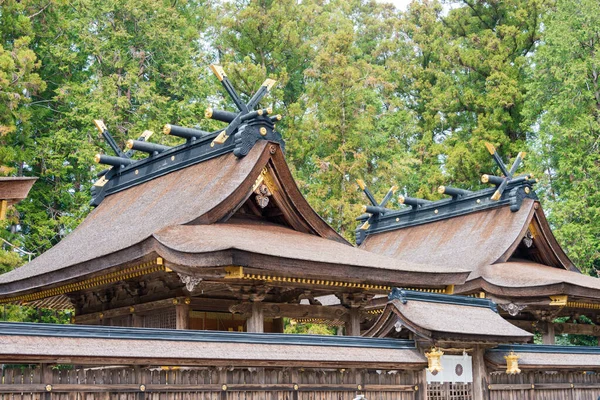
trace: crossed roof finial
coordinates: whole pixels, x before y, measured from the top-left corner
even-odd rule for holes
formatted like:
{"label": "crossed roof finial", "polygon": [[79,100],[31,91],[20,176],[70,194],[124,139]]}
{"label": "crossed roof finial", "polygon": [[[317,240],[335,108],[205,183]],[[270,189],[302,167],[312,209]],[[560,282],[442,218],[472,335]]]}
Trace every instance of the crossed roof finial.
{"label": "crossed roof finial", "polygon": [[276,132],[274,123],[282,119],[281,115],[277,115],[272,117],[267,116],[273,112],[270,107],[263,109],[254,110],[260,101],[270,90],[275,85],[276,81],[271,79],[266,79],[260,87],[247,103],[244,103],[227,77],[226,73],[221,66],[212,64],[210,68],[219,80],[230,97],[240,112],[230,112],[208,108],[205,112],[205,117],[229,123],[227,127],[221,131],[211,144],[213,147],[217,144],[223,144],[237,130],[234,137],[235,148],[233,153],[238,157],[244,157],[256,142],[261,139],[271,140],[280,142],[283,147],[283,141],[280,134]]}
{"label": "crossed roof finial", "polygon": [[389,209],[385,207],[389,201],[398,189],[398,186],[392,186],[379,204],[372,193],[365,184],[364,180],[358,179],[356,181],[360,188],[365,194],[371,203],[373,205],[364,205],[362,208],[363,213],[367,213],[371,215],[363,225],[358,229],[364,230],[368,229],[373,220],[377,215],[384,214],[393,210]]}
{"label": "crossed roof finial", "polygon": [[[526,155],[526,152],[519,152],[512,166],[509,170],[497,152],[495,147],[490,143],[486,142],[485,146],[504,175],[500,177],[491,175],[482,175],[482,183],[491,183],[499,185],[490,200],[499,201],[509,182],[514,181],[514,175],[519,166],[521,165]],[[528,175],[523,178],[528,179],[530,175]]]}

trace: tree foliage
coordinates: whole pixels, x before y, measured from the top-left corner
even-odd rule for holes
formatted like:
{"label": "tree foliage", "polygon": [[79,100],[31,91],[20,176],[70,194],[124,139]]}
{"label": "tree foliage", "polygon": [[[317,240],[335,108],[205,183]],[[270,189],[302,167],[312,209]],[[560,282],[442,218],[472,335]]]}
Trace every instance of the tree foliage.
{"label": "tree foliage", "polygon": [[[379,198],[394,184],[405,194],[435,199],[437,185],[448,184],[471,189],[479,188],[479,174],[497,171],[482,142],[492,141],[506,160],[527,149],[533,154],[525,167],[542,175],[543,203],[562,243],[578,265],[590,271],[599,264],[598,167],[598,114],[600,107],[598,84],[598,4],[591,0],[414,0],[404,12],[382,2],[363,0],[308,0],[160,1],[138,0],[76,1],[6,0],[0,4],[0,173],[39,176],[29,199],[19,205],[2,237],[39,255],[71,231],[89,211],[89,189],[98,171],[92,156],[104,146],[92,124],[94,117],[103,119],[120,144],[148,129],[158,132],[165,122],[216,128],[214,122],[201,119],[206,106],[228,107],[232,106],[206,67],[211,62],[221,62],[244,97],[253,92],[265,78],[278,79],[278,87],[261,102],[285,116],[278,126],[287,141],[287,159],[301,190],[319,213],[347,238],[352,239],[356,216],[365,200],[353,181],[362,177]],[[151,140],[165,143],[172,140],[156,133]]]}

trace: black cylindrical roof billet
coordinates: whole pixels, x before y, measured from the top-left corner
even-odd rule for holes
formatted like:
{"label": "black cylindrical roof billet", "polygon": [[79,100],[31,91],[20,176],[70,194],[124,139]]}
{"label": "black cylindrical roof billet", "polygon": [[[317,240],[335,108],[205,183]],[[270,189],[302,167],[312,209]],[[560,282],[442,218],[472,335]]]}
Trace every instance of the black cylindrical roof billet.
{"label": "black cylindrical roof billet", "polygon": [[110,169],[106,168],[108,169],[105,169],[101,171],[100,171],[95,175],[99,178],[105,175],[106,175],[106,174]]}
{"label": "black cylindrical roof billet", "polygon": [[387,211],[392,211],[383,207],[367,205],[363,207],[364,212],[371,214],[382,214],[386,212]]}
{"label": "black cylindrical roof billet", "polygon": [[499,185],[503,182],[504,178],[503,177],[485,174],[483,176],[482,174],[481,181],[483,183],[487,183],[495,185]]}
{"label": "black cylindrical roof billet", "polygon": [[354,219],[357,221],[361,221],[369,218],[371,216],[368,214],[364,213]]}
{"label": "black cylindrical roof billet", "polygon": [[222,110],[216,110],[211,108],[207,108],[205,111],[205,117],[207,118],[214,119],[220,121],[229,123],[231,122],[237,117],[238,113],[231,112]]}
{"label": "black cylindrical roof billet", "polygon": [[183,127],[174,125],[166,124],[163,129],[163,133],[167,135],[171,135],[188,139],[196,139],[211,134],[208,132],[196,129]]}
{"label": "black cylindrical roof billet", "polygon": [[419,206],[429,204],[433,202],[428,200],[423,199],[410,197],[406,197],[401,195],[402,196],[399,196],[398,200],[400,204],[405,204],[413,206]]}
{"label": "black cylindrical roof billet", "polygon": [[444,186],[440,186],[438,189],[438,193],[443,194],[445,194],[453,197],[457,197],[467,195],[473,193],[470,191],[466,190],[452,187]]}
{"label": "black cylindrical roof billet", "polygon": [[162,152],[171,149],[171,147],[144,141],[133,140],[129,140],[127,143],[127,148],[148,153],[151,154],[157,152]]}
{"label": "black cylindrical roof billet", "polygon": [[[484,174],[480,180],[484,183],[488,183],[493,184],[497,186],[501,184],[504,180],[506,178],[497,176]],[[516,177],[510,180],[511,185],[512,184],[517,183],[521,183],[525,182],[530,181],[533,183],[537,182],[531,179],[531,175],[527,174],[529,175],[524,175]]]}
{"label": "black cylindrical roof billet", "polygon": [[532,180],[530,175],[525,175],[521,176],[515,177],[509,182],[512,183],[519,183],[526,182],[531,180],[533,184],[534,183],[537,183]]}
{"label": "black cylindrical roof billet", "polygon": [[98,163],[107,165],[116,166],[122,166],[120,165],[126,166],[131,164],[136,161],[128,158],[110,156],[99,154],[98,153],[95,157],[95,161]]}
{"label": "black cylindrical roof billet", "polygon": [[261,109],[254,111],[249,112],[249,113],[243,115],[242,114],[241,121],[244,121],[255,118],[258,116],[267,115],[271,113],[273,111],[269,108],[265,108],[267,109]]}

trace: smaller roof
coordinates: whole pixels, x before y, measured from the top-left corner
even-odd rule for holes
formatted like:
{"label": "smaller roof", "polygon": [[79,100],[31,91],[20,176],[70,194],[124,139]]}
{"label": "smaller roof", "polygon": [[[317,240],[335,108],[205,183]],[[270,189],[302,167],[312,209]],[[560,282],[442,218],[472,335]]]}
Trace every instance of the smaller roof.
{"label": "smaller roof", "polygon": [[8,205],[13,205],[26,198],[31,188],[37,179],[36,177],[0,177],[0,200],[7,200]]}
{"label": "smaller roof", "polygon": [[528,342],[533,335],[509,323],[498,314],[495,303],[490,300],[467,297],[401,290],[396,288],[392,292],[389,297],[389,301],[379,319],[365,335],[369,337],[384,337],[392,333],[393,329],[406,328],[422,340],[443,341],[483,341],[500,343],[513,342]]}
{"label": "smaller roof", "polygon": [[485,357],[488,364],[497,369],[506,369],[506,360],[503,358],[512,351],[519,356],[518,363],[520,369],[526,369],[537,370],[541,368],[548,370],[560,369],[564,370],[573,369],[590,369],[597,370],[600,365],[600,347],[576,346],[540,345],[501,345],[496,348],[487,350]]}
{"label": "smaller roof", "polygon": [[600,287],[600,279],[574,272],[556,268],[549,268],[545,265],[525,260],[520,260],[481,267],[470,275],[469,282],[461,289],[466,291],[470,287],[477,288],[481,287],[489,293],[500,295],[508,294],[530,296],[531,292],[530,288],[535,287],[537,295],[553,295],[559,292],[570,295],[586,297],[594,297]]}
{"label": "smaller roof", "polygon": [[184,331],[157,329],[22,323],[0,323],[0,361],[5,362],[49,362],[99,364],[110,362],[133,364],[193,365],[278,366],[289,366],[291,362],[305,366],[353,367],[404,368],[422,368],[427,364],[424,356],[419,353],[413,341],[332,336],[273,334],[258,334],[234,332]]}

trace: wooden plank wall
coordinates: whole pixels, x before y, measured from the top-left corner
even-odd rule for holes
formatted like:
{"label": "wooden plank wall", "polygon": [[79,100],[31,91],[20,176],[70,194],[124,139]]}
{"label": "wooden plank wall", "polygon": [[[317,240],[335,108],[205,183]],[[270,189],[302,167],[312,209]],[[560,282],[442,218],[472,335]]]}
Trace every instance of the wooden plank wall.
{"label": "wooden plank wall", "polygon": [[584,371],[570,372],[549,372],[537,371],[535,372],[523,372],[517,375],[508,375],[503,372],[494,372],[489,375],[489,387],[490,400],[502,400],[507,399],[518,400],[597,400],[600,396],[600,373]]}
{"label": "wooden plank wall", "polygon": [[409,371],[323,369],[307,368],[211,368],[199,367],[183,368],[102,367],[74,367],[66,369],[40,365],[26,366],[3,365],[0,383],[0,400],[234,400],[351,400],[361,393],[368,399],[391,400],[415,400],[420,398],[417,386],[419,372]]}

